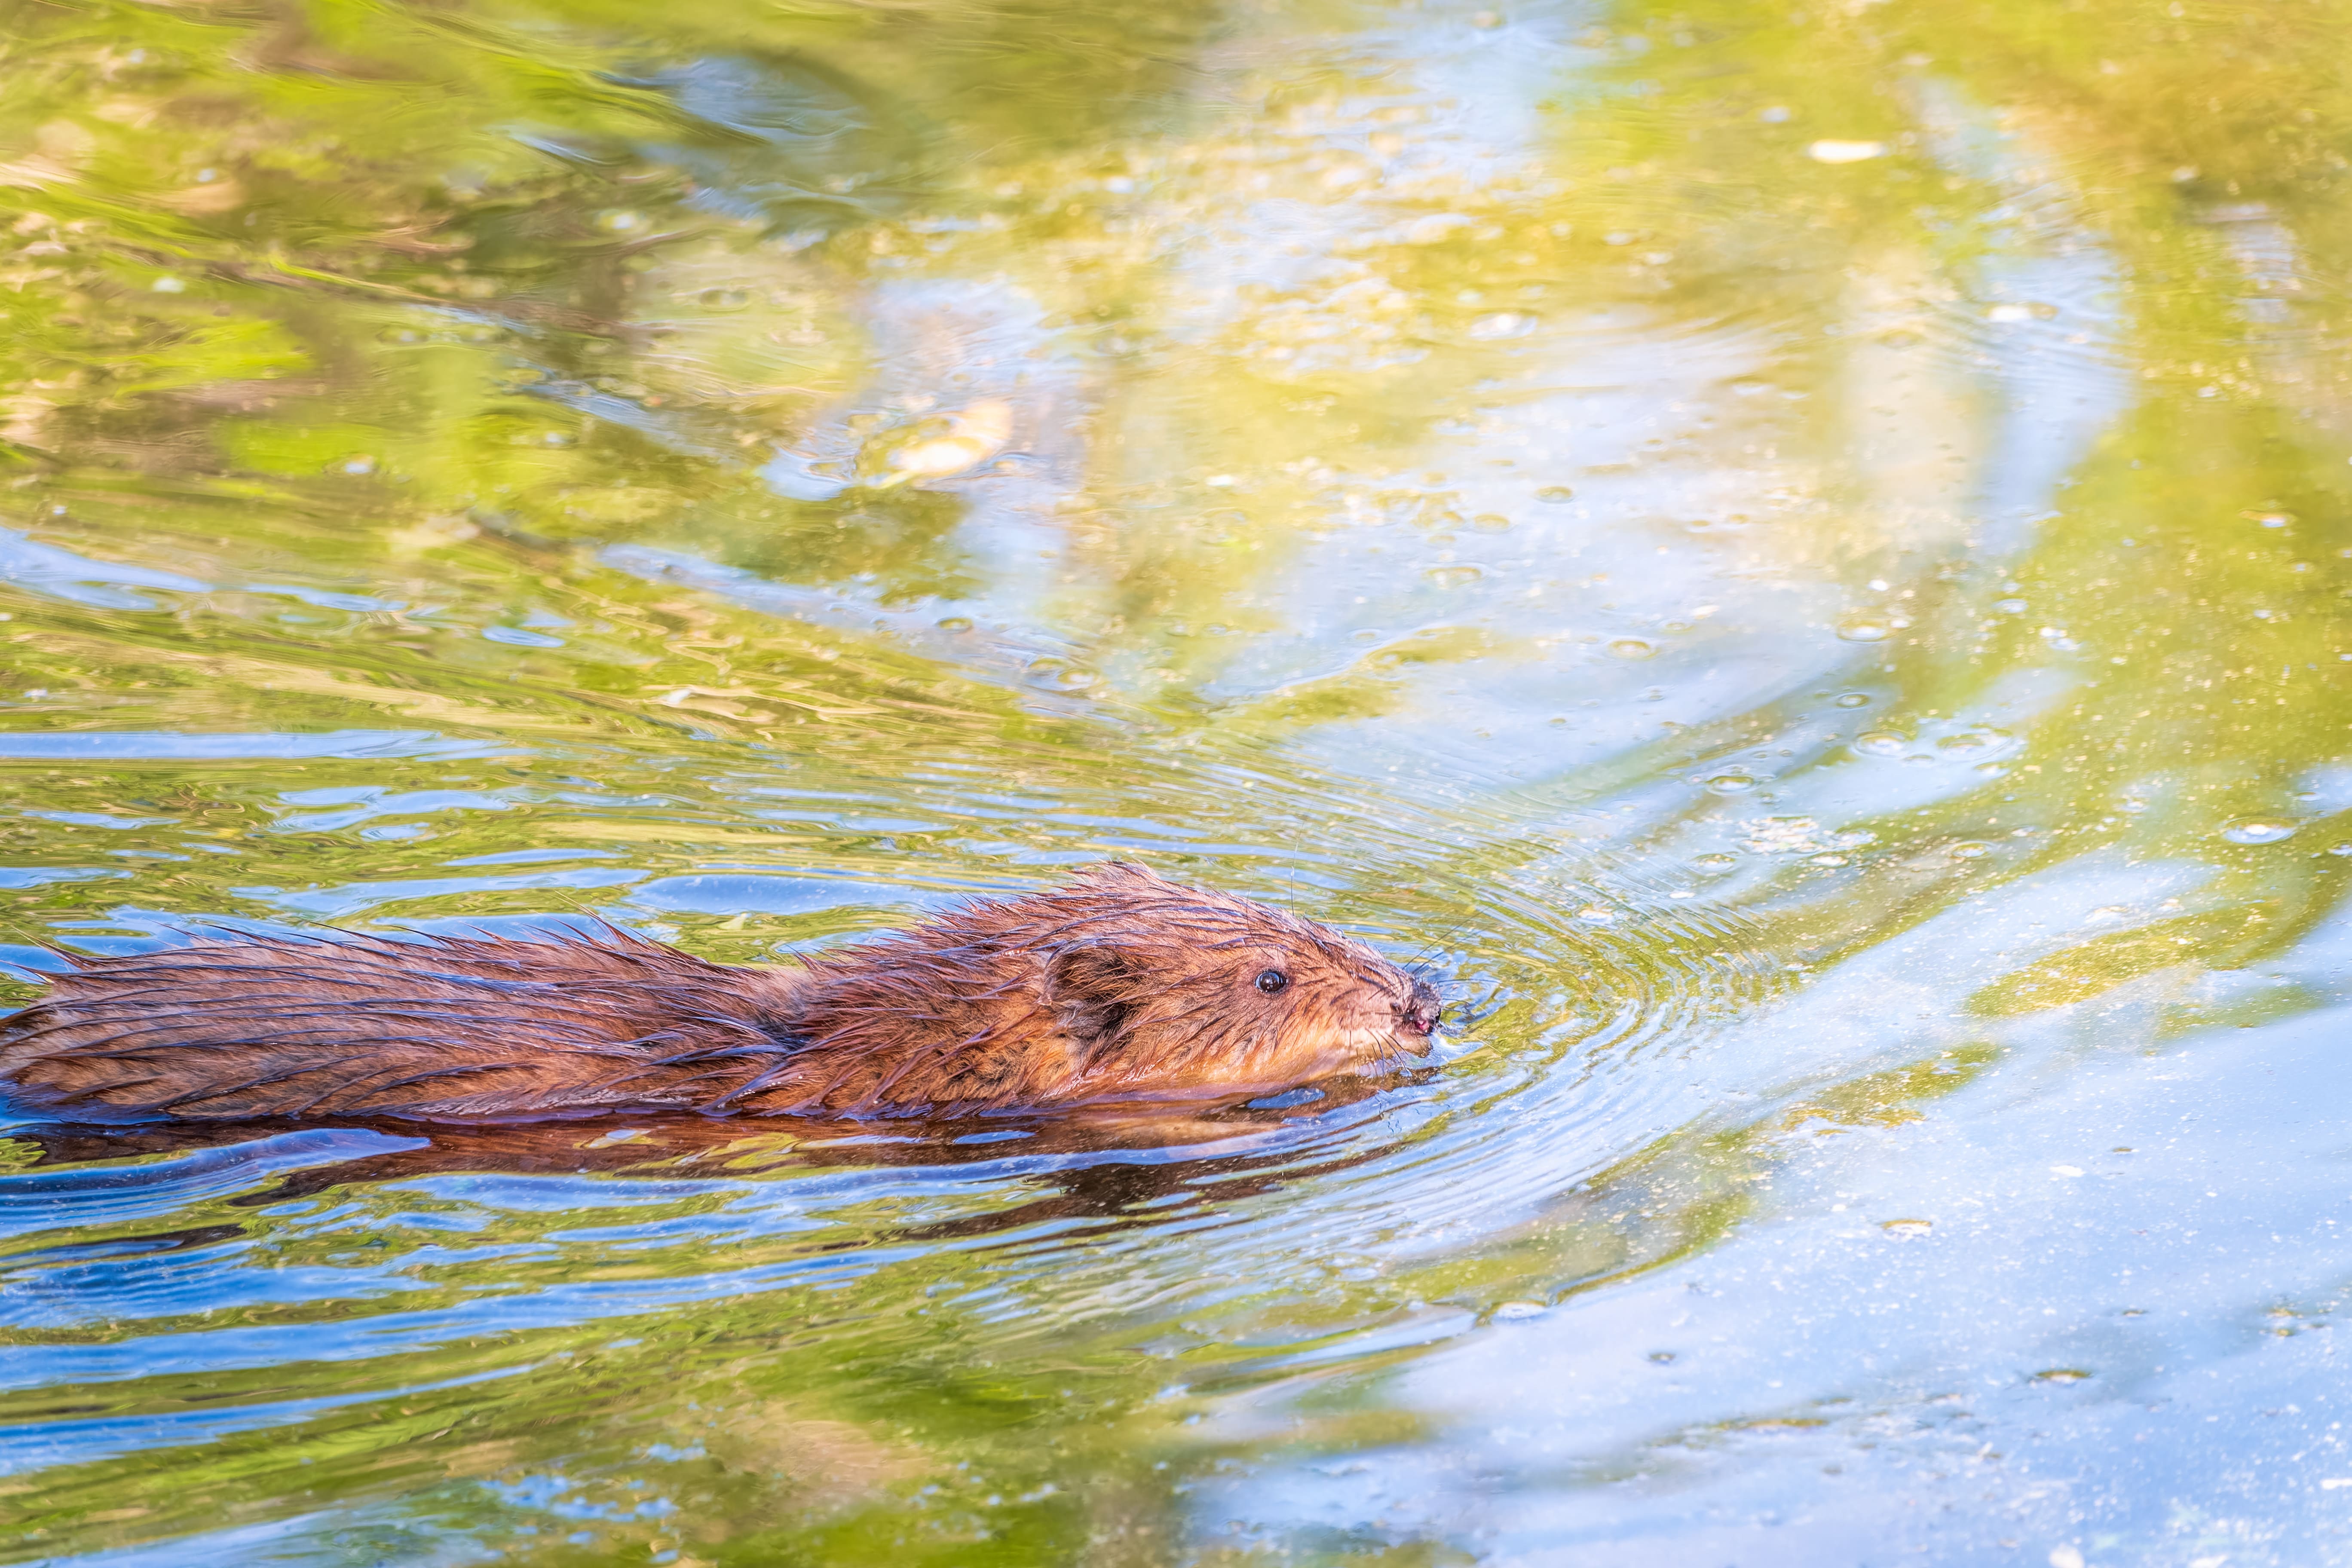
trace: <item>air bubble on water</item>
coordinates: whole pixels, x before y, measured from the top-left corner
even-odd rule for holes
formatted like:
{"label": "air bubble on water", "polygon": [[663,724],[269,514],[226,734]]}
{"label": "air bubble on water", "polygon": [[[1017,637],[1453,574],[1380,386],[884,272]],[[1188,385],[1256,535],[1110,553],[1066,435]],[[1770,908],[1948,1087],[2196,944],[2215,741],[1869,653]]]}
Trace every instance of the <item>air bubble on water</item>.
{"label": "air bubble on water", "polygon": [[1834,705],[1843,709],[1854,709],[1867,706],[1872,700],[1869,695],[1860,692],[1846,692],[1834,698]]}
{"label": "air bubble on water", "polygon": [[1589,905],[1578,911],[1576,918],[1588,923],[1596,924],[1612,924],[1618,919],[1615,911],[1601,905]]}
{"label": "air bubble on water", "polygon": [[[2053,1368],[2036,1373],[2030,1378],[2033,1384],[2065,1385],[2085,1381],[2092,1375],[2089,1372],[2072,1368]],[[2083,1561],[2077,1553],[2074,1559],[2078,1563]],[[2056,1561],[2058,1554],[2053,1552],[2052,1560]]]}
{"label": "air bubble on water", "polygon": [[1504,531],[1511,526],[1511,520],[1506,515],[1492,512],[1477,514],[1471,519],[1473,528],[1482,531]]}
{"label": "air bubble on water", "polygon": [[1881,1228],[1888,1237],[1897,1239],[1912,1239],[1926,1237],[1932,1233],[1931,1220],[1913,1218],[1899,1218],[1881,1223]]}
{"label": "air bubble on water", "polygon": [[1961,841],[1950,845],[1946,852],[1949,858],[1965,860],[1984,858],[1991,853],[1991,847],[1987,843],[1980,841]]}
{"label": "air bubble on water", "polygon": [[1858,642],[1873,642],[1884,640],[1890,635],[1890,627],[1885,619],[1869,616],[1850,616],[1841,620],[1836,626],[1836,634],[1841,639]]}
{"label": "air bubble on water", "polygon": [[738,288],[713,288],[703,290],[698,297],[698,303],[709,310],[730,310],[742,309],[750,303],[751,295],[748,290]]}
{"label": "air bubble on water", "polygon": [[2243,845],[2261,845],[2281,841],[2292,836],[2296,830],[2296,824],[2272,817],[2247,817],[2235,820],[2225,826],[2221,835],[2230,842]]}
{"label": "air bubble on water", "polygon": [[1621,638],[1608,644],[1608,651],[1613,656],[1622,659],[1639,661],[1652,658],[1655,651],[1652,643],[1637,638]]}
{"label": "air bubble on water", "polygon": [[1540,488],[1535,493],[1535,498],[1538,501],[1552,504],[1564,503],[1573,499],[1574,492],[1570,487],[1555,485]]}
{"label": "air bubble on water", "polygon": [[1740,773],[1728,773],[1706,779],[1706,787],[1713,793],[1719,795],[1733,795],[1744,793],[1756,787],[1759,781],[1751,775]]}
{"label": "air bubble on water", "polygon": [[376,467],[376,458],[367,455],[353,455],[343,461],[341,466],[341,471],[349,475],[362,476],[373,474]]}
{"label": "air bubble on water", "polygon": [[1806,154],[1816,162],[1827,164],[1843,164],[1871,160],[1885,155],[1889,149],[1883,142],[1824,139],[1809,143]]}
{"label": "air bubble on water", "polygon": [[2341,857],[2352,857],[2352,842],[2339,842],[2331,847],[2330,854]]}
{"label": "air bubble on water", "polygon": [[1810,863],[1819,866],[1834,868],[1848,865],[1848,857],[1832,852],[1825,852],[1810,857]]}
{"label": "air bubble on water", "polygon": [[1472,322],[1465,334],[1473,341],[1496,341],[1525,336],[1536,328],[1538,318],[1524,312],[1503,311],[1482,316]]}
{"label": "air bubble on water", "polygon": [[1907,750],[1910,742],[1907,738],[1900,734],[1885,731],[1874,731],[1859,735],[1852,743],[1852,749],[1864,754],[1876,756],[1902,756]]}
{"label": "air bubble on water", "polygon": [[2268,510],[2243,514],[2264,528],[2278,529],[2289,526],[2295,521],[2294,514],[2280,510]]}
{"label": "air bubble on water", "polygon": [[1044,656],[1034,659],[1025,668],[1024,673],[1034,683],[1069,690],[1081,690],[1095,684],[1099,678],[1094,671],[1071,665],[1055,656]]}
{"label": "air bubble on water", "polygon": [[[1692,868],[1706,874],[1718,875],[1734,869],[1738,863],[1738,858],[1732,854],[1717,852],[1699,855],[1690,861]],[[2347,846],[2346,849],[2352,850],[2352,846]]]}
{"label": "air bubble on water", "polygon": [[2126,797],[2117,802],[2117,809],[2125,813],[2136,815],[2147,811],[2149,803],[2146,800],[2138,797]]}
{"label": "air bubble on water", "polygon": [[952,633],[960,633],[971,631],[975,624],[968,616],[953,616],[940,619],[934,624],[940,629]]}
{"label": "air bubble on water", "polygon": [[1492,1315],[1496,1321],[1524,1321],[1542,1315],[1547,1310],[1542,1303],[1529,1300],[1515,1300],[1502,1303],[1496,1308]]}
{"label": "air bubble on water", "polygon": [[645,221],[643,215],[630,209],[608,209],[595,215],[593,221],[597,228],[608,233],[620,234],[633,232],[641,226]]}
{"label": "air bubble on water", "polygon": [[1947,757],[1958,760],[1995,754],[2005,750],[2012,743],[2014,737],[2008,731],[1990,726],[1972,726],[1941,738],[1937,743],[1938,752]]}

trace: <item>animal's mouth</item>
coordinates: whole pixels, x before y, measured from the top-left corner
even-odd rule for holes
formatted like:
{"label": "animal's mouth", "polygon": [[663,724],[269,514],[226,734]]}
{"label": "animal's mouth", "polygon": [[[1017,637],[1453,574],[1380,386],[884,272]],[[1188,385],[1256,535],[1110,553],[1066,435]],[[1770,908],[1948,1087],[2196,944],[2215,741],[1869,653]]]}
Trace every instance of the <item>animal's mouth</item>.
{"label": "animal's mouth", "polygon": [[1429,1058],[1440,1042],[1434,1028],[1423,1030],[1413,1027],[1406,1020],[1401,1019],[1383,1035],[1374,1036],[1360,1048],[1363,1054],[1356,1071],[1381,1071],[1400,1068],[1415,1060]]}
{"label": "animal's mouth", "polygon": [[1434,1043],[1443,1005],[1433,987],[1424,981],[1414,980],[1405,999],[1395,1005],[1398,1026],[1395,1035],[1398,1044],[1415,1057],[1424,1057],[1429,1054]]}

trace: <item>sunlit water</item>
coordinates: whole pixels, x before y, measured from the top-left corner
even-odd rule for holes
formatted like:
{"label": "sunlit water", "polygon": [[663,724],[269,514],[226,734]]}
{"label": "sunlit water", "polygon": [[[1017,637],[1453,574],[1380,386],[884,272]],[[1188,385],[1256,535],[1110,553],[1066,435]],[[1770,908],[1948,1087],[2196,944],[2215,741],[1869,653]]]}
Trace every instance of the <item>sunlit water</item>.
{"label": "sunlit water", "polygon": [[0,1183],[0,1559],[109,1566],[397,1563],[2317,1563],[2352,1557],[2352,1415],[2333,1329],[2352,1282],[2346,594],[2351,19],[2338,4],[1723,5],[1013,3],[71,4],[9,12],[0,112],[0,732],[7,962],[184,940],[203,921],[528,931],[597,915],[738,962],[822,945],[1114,854],[1329,919],[1452,977],[1455,1038],[1435,1065],[1364,1098],[1302,1096],[1116,1136],[1036,1121],[835,1137],[660,1121],[457,1134],[390,1129],[10,1130]]}

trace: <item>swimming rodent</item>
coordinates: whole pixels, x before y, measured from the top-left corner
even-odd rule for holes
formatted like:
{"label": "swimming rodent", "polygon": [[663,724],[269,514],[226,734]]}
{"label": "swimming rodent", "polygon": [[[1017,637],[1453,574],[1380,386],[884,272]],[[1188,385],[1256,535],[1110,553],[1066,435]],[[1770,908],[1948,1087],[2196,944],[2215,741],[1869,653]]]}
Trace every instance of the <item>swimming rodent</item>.
{"label": "swimming rodent", "polygon": [[1052,891],[967,904],[907,930],[782,969],[719,965],[625,932],[526,941],[257,938],[75,961],[37,1005],[0,1021],[0,1097],[22,1112],[79,1121],[368,1118],[477,1123],[669,1111],[715,1116],[895,1117],[1162,1101],[1225,1103],[1428,1054],[1440,1006],[1433,988],[1341,932],[1243,898],[1178,886],[1139,866],[1112,862]]}

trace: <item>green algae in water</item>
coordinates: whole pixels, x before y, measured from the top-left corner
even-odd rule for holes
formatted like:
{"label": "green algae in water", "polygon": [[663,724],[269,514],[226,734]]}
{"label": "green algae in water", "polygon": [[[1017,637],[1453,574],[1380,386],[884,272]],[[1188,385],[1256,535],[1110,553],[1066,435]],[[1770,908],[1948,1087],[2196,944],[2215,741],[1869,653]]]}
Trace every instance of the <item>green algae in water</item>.
{"label": "green algae in water", "polygon": [[529,931],[594,915],[741,963],[782,958],[1112,854],[1284,902],[1435,963],[1457,993],[1458,1047],[1408,1080],[1110,1135],[1044,1123],[817,1136],[749,1124],[622,1124],[422,1135],[398,1129],[15,1130],[0,1147],[7,1360],[0,1557],[18,1563],[1135,1563],[1981,1560],[2303,1563],[2342,1554],[2344,1450],[2331,1338],[2352,1267],[2340,1229],[2346,680],[2346,14],[2341,5],[1731,7],[684,5],[46,5],[6,17],[0,163],[0,958],[35,969],[223,921]]}

